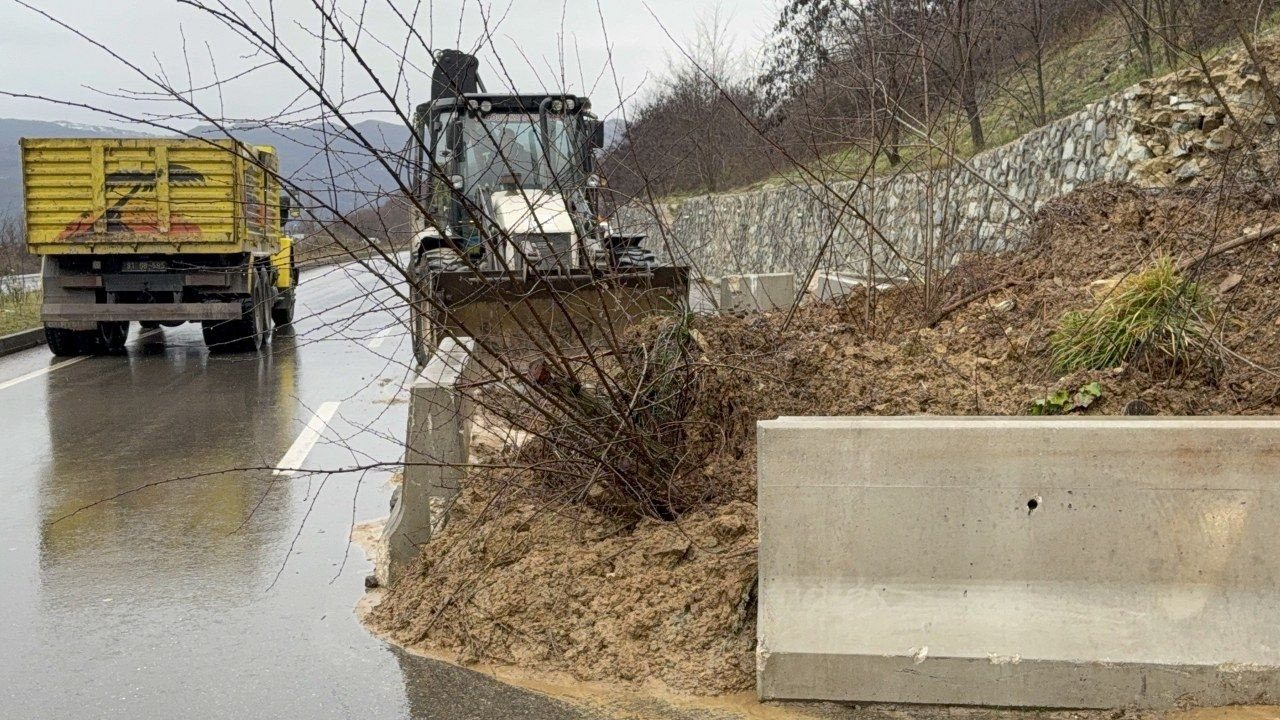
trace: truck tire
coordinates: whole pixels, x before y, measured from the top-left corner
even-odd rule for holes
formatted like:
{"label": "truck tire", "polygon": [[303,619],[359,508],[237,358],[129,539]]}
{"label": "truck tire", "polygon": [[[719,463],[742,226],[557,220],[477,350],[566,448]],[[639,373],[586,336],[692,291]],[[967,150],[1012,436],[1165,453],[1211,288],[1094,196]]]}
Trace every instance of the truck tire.
{"label": "truck tire", "polygon": [[46,342],[54,356],[69,357],[90,354],[109,354],[123,352],[127,339],[129,322],[100,322],[95,330],[80,331],[45,327]]}
{"label": "truck tire", "polygon": [[218,321],[202,323],[202,334],[210,352],[253,352],[262,348],[264,332],[261,321],[262,314],[253,300],[243,300],[242,304],[241,319]]}
{"label": "truck tire", "polygon": [[295,315],[295,306],[296,302],[294,292],[292,288],[282,293],[273,307],[271,313],[272,320],[276,326],[281,327],[291,325]]}
{"label": "truck tire", "polygon": [[84,354],[85,338],[86,332],[59,328],[53,328],[46,326],[45,331],[46,340],[49,348],[54,355],[60,357],[72,357]]}
{"label": "truck tire", "polygon": [[242,301],[240,319],[202,323],[202,334],[211,352],[254,352],[262,348],[270,331],[270,323],[269,296],[266,290],[264,274],[260,272],[256,278],[251,298]]}

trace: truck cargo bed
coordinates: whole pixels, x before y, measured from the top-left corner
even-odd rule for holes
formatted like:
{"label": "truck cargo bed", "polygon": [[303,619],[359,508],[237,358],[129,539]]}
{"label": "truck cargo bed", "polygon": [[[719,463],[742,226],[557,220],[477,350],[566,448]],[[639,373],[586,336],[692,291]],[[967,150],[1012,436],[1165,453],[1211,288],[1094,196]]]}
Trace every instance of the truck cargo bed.
{"label": "truck cargo bed", "polygon": [[179,253],[275,253],[279,248],[280,192],[268,181],[261,165],[271,166],[275,158],[231,139],[22,139],[21,148],[29,251],[41,255]]}

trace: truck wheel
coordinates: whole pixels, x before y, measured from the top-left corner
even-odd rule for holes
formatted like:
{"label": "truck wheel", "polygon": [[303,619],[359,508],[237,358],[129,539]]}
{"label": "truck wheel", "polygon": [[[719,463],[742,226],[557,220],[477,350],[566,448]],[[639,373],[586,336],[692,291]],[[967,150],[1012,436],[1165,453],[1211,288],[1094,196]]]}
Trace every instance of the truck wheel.
{"label": "truck wheel", "polygon": [[272,308],[271,315],[272,320],[276,326],[284,326],[291,325],[293,321],[295,313],[295,300],[294,291],[291,289],[282,293],[282,297],[277,300],[277,304]]}
{"label": "truck wheel", "polygon": [[45,326],[45,334],[48,346],[54,355],[60,357],[71,357],[80,355],[84,353],[84,332],[59,328],[53,328]]}
{"label": "truck wheel", "polygon": [[277,294],[274,282],[269,272],[265,267],[259,270],[258,277],[260,292],[256,294],[255,303],[257,314],[255,329],[260,336],[259,348],[269,342],[273,329],[273,323],[272,312]]}
{"label": "truck wheel", "polygon": [[225,346],[227,334],[225,326],[234,321],[203,321],[201,324],[201,331],[206,345],[211,353],[223,351],[227,348]]}
{"label": "truck wheel", "polygon": [[261,350],[271,330],[270,305],[271,300],[265,274],[260,271],[256,274],[252,297],[241,302],[241,317],[237,319],[206,323],[202,323],[202,333],[211,352],[251,352]]}
{"label": "truck wheel", "polygon": [[264,331],[262,327],[262,314],[252,300],[244,300],[242,304],[241,318],[237,319],[202,323],[202,334],[208,347],[211,352],[247,352],[259,350],[262,346]]}
{"label": "truck wheel", "polygon": [[[247,352],[259,351],[264,345],[267,335],[270,331],[270,322],[269,311],[264,301],[264,293],[260,290],[256,290],[251,299],[244,302],[241,321],[231,323],[234,328],[231,344],[232,349]],[[257,288],[263,288],[260,276]]]}

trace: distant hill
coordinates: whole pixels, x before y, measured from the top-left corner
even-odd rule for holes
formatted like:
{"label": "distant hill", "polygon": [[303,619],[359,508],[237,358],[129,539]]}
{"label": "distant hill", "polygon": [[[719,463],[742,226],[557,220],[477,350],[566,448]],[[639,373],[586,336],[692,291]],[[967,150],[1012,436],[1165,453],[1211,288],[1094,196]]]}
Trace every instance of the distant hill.
{"label": "distant hill", "polygon": [[[395,186],[391,176],[378,160],[349,134],[332,125],[316,124],[293,127],[233,127],[230,133],[245,142],[275,146],[280,157],[282,173],[297,183],[345,212],[367,204]],[[24,137],[162,137],[159,133],[147,128],[131,129],[50,121],[0,118],[0,215],[20,212],[22,203],[19,140]],[[356,125],[357,129],[394,169],[395,159],[406,143],[410,133],[404,126],[373,120],[365,120]],[[192,129],[192,134],[211,136],[224,134],[209,125]]]}
{"label": "distant hill", "polygon": [[[397,185],[380,159],[394,169],[410,134],[405,126],[376,120],[366,120],[355,124],[355,128],[377,153],[373,155],[345,128],[317,123],[305,126],[229,127],[231,135],[245,142],[275,147],[280,158],[282,173],[298,185],[317,195],[323,202],[346,212],[378,201]],[[211,136],[225,134],[208,125],[191,130],[194,135]],[[300,196],[299,201],[306,204],[307,199]]]}

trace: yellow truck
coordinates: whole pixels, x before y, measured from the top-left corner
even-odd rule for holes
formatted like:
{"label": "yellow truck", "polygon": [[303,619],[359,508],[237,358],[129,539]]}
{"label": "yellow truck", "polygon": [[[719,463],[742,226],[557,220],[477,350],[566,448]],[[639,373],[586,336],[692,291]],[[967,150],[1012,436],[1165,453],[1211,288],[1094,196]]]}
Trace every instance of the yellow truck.
{"label": "yellow truck", "polygon": [[297,277],[291,240],[281,231],[291,212],[276,173],[278,160],[273,147],[248,145],[229,139],[85,139],[23,138],[21,144],[28,251],[42,257],[43,303],[41,313],[51,351],[61,356],[117,351],[123,347],[131,320],[148,327],[200,322],[206,345],[215,350],[258,350],[270,336],[272,326],[292,323]]}

